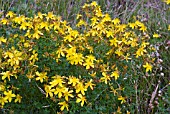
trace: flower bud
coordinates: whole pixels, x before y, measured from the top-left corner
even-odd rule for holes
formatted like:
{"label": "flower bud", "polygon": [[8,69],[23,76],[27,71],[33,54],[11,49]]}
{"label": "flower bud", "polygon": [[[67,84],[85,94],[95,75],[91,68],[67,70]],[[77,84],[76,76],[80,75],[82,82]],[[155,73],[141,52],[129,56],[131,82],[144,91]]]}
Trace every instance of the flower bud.
{"label": "flower bud", "polygon": [[163,76],[164,76],[164,73],[161,72],[160,75]]}

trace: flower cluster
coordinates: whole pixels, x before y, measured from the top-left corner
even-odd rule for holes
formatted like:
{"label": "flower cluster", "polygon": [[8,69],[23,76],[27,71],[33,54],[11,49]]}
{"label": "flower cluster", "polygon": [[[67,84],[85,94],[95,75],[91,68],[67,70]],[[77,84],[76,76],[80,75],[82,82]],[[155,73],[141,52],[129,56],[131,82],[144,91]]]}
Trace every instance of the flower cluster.
{"label": "flower cluster", "polygon": [[[11,102],[14,97],[16,102],[21,102],[21,96],[15,93],[21,92],[19,88],[15,87],[9,83],[12,80],[16,80],[25,76],[30,81],[35,81],[44,86],[43,89],[46,97],[53,99],[59,99],[58,103],[62,112],[64,109],[69,110],[69,105],[70,101],[74,101],[82,106],[88,101],[86,98],[86,91],[95,91],[95,85],[100,83],[107,84],[113,83],[119,79],[123,74],[121,71],[128,69],[122,65],[129,62],[135,62],[139,59],[143,61],[143,69],[147,72],[152,71],[152,65],[153,59],[148,55],[152,49],[149,43],[150,37],[147,32],[147,28],[143,23],[138,20],[127,24],[121,23],[121,20],[117,18],[113,19],[108,13],[104,14],[99,6],[95,1],[89,4],[85,4],[82,8],[85,14],[77,14],[77,20],[76,29],[70,26],[68,22],[64,20],[64,22],[60,16],[54,15],[51,11],[47,14],[43,14],[40,12],[33,17],[27,17],[23,15],[18,16],[10,10],[5,17],[0,20],[0,26],[5,28],[0,37],[0,73],[2,82],[0,85],[0,104],[2,108],[6,103]],[[82,73],[73,75],[69,72],[65,73],[67,75],[61,75],[56,72],[53,72],[52,67],[40,63],[49,59],[56,62],[51,63],[59,66],[63,64],[63,62],[68,64],[72,67],[77,68]],[[125,97],[119,95],[118,100],[125,104]],[[84,71],[86,76],[83,75]],[[11,31],[8,33],[5,31]],[[61,68],[65,70],[65,67]]]}

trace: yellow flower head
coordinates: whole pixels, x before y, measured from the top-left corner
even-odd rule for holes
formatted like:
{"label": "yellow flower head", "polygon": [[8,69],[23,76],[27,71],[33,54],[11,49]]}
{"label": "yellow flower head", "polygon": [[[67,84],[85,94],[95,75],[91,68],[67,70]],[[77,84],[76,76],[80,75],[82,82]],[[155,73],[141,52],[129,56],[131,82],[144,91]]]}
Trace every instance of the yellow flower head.
{"label": "yellow flower head", "polygon": [[155,33],[153,35],[154,38],[159,38],[159,34]]}
{"label": "yellow flower head", "polygon": [[146,63],[146,64],[142,66],[145,68],[146,68],[146,72],[151,71],[152,71],[152,65],[147,62]]}

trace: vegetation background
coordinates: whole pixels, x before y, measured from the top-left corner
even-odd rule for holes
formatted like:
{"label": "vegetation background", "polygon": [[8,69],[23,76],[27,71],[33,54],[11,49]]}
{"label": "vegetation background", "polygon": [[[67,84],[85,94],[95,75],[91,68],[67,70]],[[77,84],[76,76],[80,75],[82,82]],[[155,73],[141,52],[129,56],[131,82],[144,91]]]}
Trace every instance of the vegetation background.
{"label": "vegetation background", "polygon": [[[148,107],[149,101],[154,94],[154,109],[149,113],[162,114],[170,114],[170,86],[168,85],[170,82],[170,33],[168,30],[168,26],[170,23],[170,6],[160,0],[96,0],[99,5],[104,13],[109,13],[112,18],[120,18],[122,23],[126,23],[131,22],[136,19],[142,22],[147,26],[150,36],[152,36],[155,32],[159,34],[161,38],[154,39],[150,42],[154,44],[157,51],[156,59],[161,60],[161,64],[160,64],[154,68],[154,72],[148,77],[142,73],[143,72],[133,71],[131,72],[138,72],[137,76],[133,76],[128,80],[124,82],[124,85],[131,85],[125,90],[126,95],[134,98],[136,102],[132,101],[128,101],[127,106],[131,107],[127,109],[133,113],[139,113],[144,114],[148,113]],[[13,11],[17,14],[22,14],[31,17],[35,15],[39,12],[45,13],[52,12],[57,15],[61,16],[63,20],[67,20],[72,27],[72,28],[76,28],[76,17],[78,13],[81,13],[81,8],[84,4],[93,1],[91,0],[0,0],[0,14],[4,17],[8,11]],[[7,110],[2,108],[0,111],[4,113],[32,113],[58,113],[54,110],[57,109],[56,104],[51,104],[52,109],[42,107],[43,102],[49,102],[48,100],[44,101],[40,98],[44,95],[40,95],[34,99],[34,94],[38,94],[39,90],[35,85],[30,85],[35,87],[35,91],[29,90],[29,83],[23,83],[28,90],[25,94],[26,99],[23,101],[31,100],[33,101],[26,104],[20,104],[13,106],[8,105],[11,109]],[[83,109],[75,106],[75,111],[69,113],[96,113],[96,112],[101,114],[108,113],[108,109],[111,105],[111,100],[113,96],[109,96],[108,90],[101,93],[98,89],[99,100],[103,100],[101,101],[95,102],[95,107],[91,108],[90,106],[83,107]],[[117,112],[114,113],[120,113],[116,106]],[[104,98],[103,96],[108,96],[108,98]],[[133,89],[138,86],[137,90]],[[93,98],[93,96],[88,96]],[[133,96],[130,95],[133,94]]]}

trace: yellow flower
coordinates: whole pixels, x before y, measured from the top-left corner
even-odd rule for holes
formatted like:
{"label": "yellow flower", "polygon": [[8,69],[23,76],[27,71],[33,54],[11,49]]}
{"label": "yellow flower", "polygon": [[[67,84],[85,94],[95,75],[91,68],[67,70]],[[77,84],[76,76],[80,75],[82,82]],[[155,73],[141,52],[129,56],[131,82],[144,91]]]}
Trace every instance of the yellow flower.
{"label": "yellow flower", "polygon": [[53,12],[48,12],[47,17],[46,16],[47,21],[50,19],[54,19],[54,17]]}
{"label": "yellow flower", "polygon": [[117,93],[118,95],[117,89],[114,89],[113,86],[110,87],[111,91],[109,91],[114,93],[114,97]]}
{"label": "yellow flower", "polygon": [[85,95],[85,91],[87,91],[87,88],[82,84],[84,83],[80,82],[75,86],[76,92],[77,93],[81,92],[82,95]]}
{"label": "yellow flower", "polygon": [[147,27],[144,25],[140,26],[140,29],[138,29],[144,32],[147,30]]}
{"label": "yellow flower", "polygon": [[124,58],[128,63],[128,59],[129,60],[133,59],[129,57],[130,55],[128,52],[126,56],[124,56]]}
{"label": "yellow flower", "polygon": [[27,77],[30,81],[33,77],[34,79],[34,76],[36,76],[31,73],[33,72],[26,74]]}
{"label": "yellow flower", "polygon": [[102,11],[101,10],[99,6],[97,8],[99,9],[96,9],[95,13],[97,14],[94,14],[98,17],[103,17]]}
{"label": "yellow flower", "polygon": [[170,4],[170,0],[165,0],[166,5],[167,4]]}
{"label": "yellow flower", "polygon": [[155,38],[159,38],[159,34],[154,33],[153,36]]}
{"label": "yellow flower", "polygon": [[141,56],[146,52],[148,52],[143,48],[145,47],[140,47],[136,52],[136,57],[137,59],[140,55]]}
{"label": "yellow flower", "polygon": [[38,12],[38,17],[41,19],[43,19],[43,16],[43,15],[45,15],[40,12]]}
{"label": "yellow flower", "polygon": [[45,89],[46,95],[47,98],[49,93],[50,97],[53,97],[53,93],[55,90],[56,89],[51,89],[52,87],[48,85],[45,85]]}
{"label": "yellow flower", "polygon": [[64,95],[62,94],[68,89],[65,87],[56,87],[55,91],[54,92],[55,96],[56,95],[58,94],[58,98],[60,98]]}
{"label": "yellow flower", "polygon": [[135,23],[128,23],[129,27],[131,27],[133,30],[136,26],[136,24]]}
{"label": "yellow flower", "polygon": [[10,82],[10,76],[13,76],[11,72],[9,71],[7,71],[5,72],[0,73],[2,76],[3,74],[2,79],[3,80],[5,80],[7,77]]}
{"label": "yellow flower", "polygon": [[96,76],[96,72],[93,73],[93,70],[92,73],[89,73],[91,77],[95,77]]}
{"label": "yellow flower", "polygon": [[[76,30],[70,30],[70,32],[69,30],[70,34],[73,38],[77,38],[79,34],[80,33]],[[71,28],[70,27],[70,29],[71,29]]]}
{"label": "yellow flower", "polygon": [[42,36],[43,34],[40,30],[36,29],[38,30],[35,30],[33,34],[33,38],[39,39],[41,34]]}
{"label": "yellow flower", "polygon": [[21,27],[20,25],[20,30],[26,30],[27,28],[28,23],[26,22],[22,22]]}
{"label": "yellow flower", "polygon": [[92,62],[96,60],[94,56],[93,55],[89,55],[85,57],[88,58],[86,60],[92,61]]}
{"label": "yellow flower", "polygon": [[72,86],[75,86],[78,82],[79,84],[79,79],[75,77],[71,76],[73,77],[70,76],[68,80],[69,80],[68,83],[68,84],[72,84]]}
{"label": "yellow flower", "polygon": [[119,48],[115,51],[115,54],[119,55],[117,56],[122,56],[123,55],[123,51],[120,51],[123,49]]}
{"label": "yellow flower", "polygon": [[4,83],[0,83],[0,91],[4,91],[5,89],[5,84]]}
{"label": "yellow flower", "polygon": [[106,35],[107,37],[111,37],[109,36],[113,37],[113,32],[111,31],[106,31],[107,34]]}
{"label": "yellow flower", "polygon": [[93,6],[97,6],[98,5],[96,1],[94,1],[90,4]]}
{"label": "yellow flower", "polygon": [[126,102],[125,97],[120,96],[119,95],[118,100],[121,100],[121,104],[125,103]]}
{"label": "yellow flower", "polygon": [[90,46],[85,47],[88,49],[90,53],[93,53],[93,48],[94,47]]}
{"label": "yellow flower", "polygon": [[1,107],[0,105],[1,108],[6,104],[4,103],[8,103],[7,99],[5,97],[1,97],[0,95],[0,99]]}
{"label": "yellow flower", "polygon": [[64,102],[60,102],[57,104],[61,105],[60,111],[61,110],[62,111],[66,108],[68,112],[69,108],[68,110],[68,105],[69,107],[68,102],[67,104],[65,100]]}
{"label": "yellow flower", "polygon": [[64,96],[66,101],[68,101],[68,98],[71,97],[73,98],[75,96],[72,95],[73,91],[74,90],[70,90],[70,92],[67,87],[66,90],[64,92]]}
{"label": "yellow flower", "polygon": [[16,98],[14,102],[16,103],[17,102],[21,103],[22,96],[21,96],[18,94],[17,93]]}
{"label": "yellow flower", "polygon": [[47,31],[49,31],[49,26],[48,22],[41,22],[40,25],[40,29],[46,28],[44,29]]}
{"label": "yellow flower", "polygon": [[84,104],[84,102],[86,102],[86,100],[85,96],[82,96],[82,94],[78,94],[78,99],[77,97],[76,103],[77,103],[81,102],[81,106],[85,105]]}
{"label": "yellow flower", "polygon": [[28,48],[30,45],[28,42],[25,42],[24,45],[24,47]]}
{"label": "yellow flower", "polygon": [[152,65],[147,62],[146,63],[146,64],[142,66],[145,68],[146,68],[146,72],[151,71],[152,71]]}
{"label": "yellow flower", "polygon": [[149,45],[149,42],[142,42],[141,46],[143,47],[147,47],[145,46]]}
{"label": "yellow flower", "polygon": [[111,77],[115,77],[115,80],[117,80],[119,76],[119,72],[116,68],[116,71],[112,72]]}
{"label": "yellow flower", "polygon": [[83,17],[82,16],[81,14],[77,14],[76,19],[77,20]]}
{"label": "yellow flower", "polygon": [[94,63],[88,60],[87,59],[83,65],[84,66],[86,66],[86,69],[90,69],[90,67],[94,68]]}
{"label": "yellow flower", "polygon": [[111,19],[111,18],[109,14],[105,14],[103,20],[102,18],[102,22],[108,22],[109,21],[110,23]]}
{"label": "yellow flower", "polygon": [[143,26],[143,22],[142,24],[141,22],[137,20],[136,22],[135,20],[135,24],[140,27],[141,26]]}
{"label": "yellow flower", "polygon": [[16,50],[12,47],[11,50],[12,48],[13,53],[9,52],[7,52],[5,53],[5,57],[3,58],[9,57],[10,59],[9,58],[7,62],[12,66],[17,65],[18,66],[21,59],[22,61],[21,55],[22,57],[22,52],[20,52]]}
{"label": "yellow flower", "polygon": [[116,25],[120,23],[120,19],[116,18],[113,20],[111,21]]}
{"label": "yellow flower", "polygon": [[113,44],[116,48],[118,44],[117,45],[118,41],[117,38],[114,38],[110,40],[109,39],[111,47]]}
{"label": "yellow flower", "polygon": [[84,60],[83,54],[79,53],[78,53],[76,58],[75,65],[80,64],[81,66],[83,61],[84,63],[83,58]]}
{"label": "yellow flower", "polygon": [[46,74],[47,76],[47,72],[45,72],[39,73],[37,70],[36,74],[38,77],[37,76],[36,80],[40,80],[41,84],[45,78],[46,80],[47,78]]}
{"label": "yellow flower", "polygon": [[123,32],[124,32],[127,26],[126,24],[122,24],[117,26],[118,27],[118,31]]}
{"label": "yellow flower", "polygon": [[80,20],[76,25],[78,27],[82,26],[82,25],[86,26],[87,25],[85,21],[84,20]]}
{"label": "yellow flower", "polygon": [[32,60],[34,64],[35,61],[38,61],[38,56],[37,58],[38,54],[38,52],[37,54],[35,50],[34,49],[30,58],[27,60]]}
{"label": "yellow flower", "polygon": [[52,88],[53,87],[59,85],[61,87],[63,87],[63,83],[65,83],[62,77],[58,75],[51,78],[54,78],[54,80],[50,82]]}
{"label": "yellow flower", "polygon": [[141,22],[137,20],[135,23],[138,27],[141,27],[138,29],[144,32],[147,30],[147,27]]}
{"label": "yellow flower", "polygon": [[8,24],[8,20],[4,18],[1,20],[1,22],[3,25]]}
{"label": "yellow flower", "polygon": [[56,52],[58,58],[60,58],[60,56],[64,57],[65,55],[64,50],[65,52],[64,46],[63,48],[63,44]]}
{"label": "yellow flower", "polygon": [[66,51],[68,55],[67,56],[71,55],[72,53],[76,53],[76,46],[69,45],[70,48],[66,50]]}
{"label": "yellow flower", "polygon": [[31,30],[27,30],[26,34],[24,35],[27,36],[29,38],[33,37],[32,36],[31,32],[29,31]]}
{"label": "yellow flower", "polygon": [[92,27],[97,24],[99,19],[97,17],[93,17],[89,20],[91,20],[91,25]]}
{"label": "yellow flower", "polygon": [[99,79],[103,82],[104,80],[105,84],[107,84],[108,79],[110,81],[111,80],[109,76],[104,72],[102,72],[103,77],[102,77]]}
{"label": "yellow flower", "polygon": [[14,17],[15,14],[11,11],[9,11],[6,16],[6,17],[10,17],[10,18]]}
{"label": "yellow flower", "polygon": [[121,109],[118,105],[117,114],[122,114]]}
{"label": "yellow flower", "polygon": [[5,43],[6,43],[7,39],[6,40],[3,36],[1,37],[0,38],[0,46],[2,42]]}
{"label": "yellow flower", "polygon": [[90,79],[91,80],[86,83],[85,84],[85,88],[86,88],[90,87],[91,89],[92,90],[93,90],[93,86],[94,86],[96,85],[91,82],[94,80]]}
{"label": "yellow flower", "polygon": [[82,65],[87,67],[86,68],[86,69],[90,69],[90,67],[94,68],[94,61],[96,61],[95,57],[92,55],[88,55],[90,56],[86,56],[85,63]]}
{"label": "yellow flower", "polygon": [[17,95],[13,94],[12,95],[12,90],[8,90],[10,91],[4,91],[5,99],[9,101],[10,103],[12,101],[12,97],[15,97]]}
{"label": "yellow flower", "polygon": [[20,23],[25,21],[25,16],[21,15],[23,16],[16,17],[13,19],[15,23],[22,24]]}
{"label": "yellow flower", "polygon": [[79,53],[72,53],[72,55],[68,56],[67,55],[67,59],[73,66],[73,64],[77,65],[78,64],[82,65],[83,61],[83,57],[84,59],[83,54]]}

